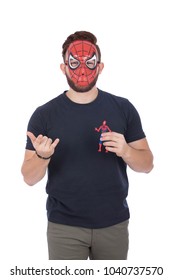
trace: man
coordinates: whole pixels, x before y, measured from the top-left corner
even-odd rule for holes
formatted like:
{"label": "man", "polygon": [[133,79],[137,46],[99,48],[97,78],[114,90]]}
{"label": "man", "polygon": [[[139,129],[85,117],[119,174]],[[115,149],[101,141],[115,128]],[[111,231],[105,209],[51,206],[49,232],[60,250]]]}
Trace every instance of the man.
{"label": "man", "polygon": [[[127,259],[128,249],[128,230],[129,210],[126,199],[128,194],[128,180],[126,170],[127,165],[135,171],[149,173],[153,167],[153,157],[143,131],[139,115],[136,109],[127,99],[110,94],[101,90],[96,87],[96,82],[104,67],[101,61],[101,53],[95,36],[91,32],[79,31],[69,36],[63,44],[63,56],[64,62],[60,66],[67,79],[69,89],[52,100],[37,108],[31,117],[28,126],[26,150],[22,168],[22,172],[25,182],[31,186],[40,181],[48,169],[48,176],[46,190],[48,195],[47,206],[48,228],[47,232],[49,259],[70,260],[82,260],[86,259],[101,260],[123,260]],[[98,143],[104,144],[105,149],[98,150]],[[100,124],[107,126],[102,129],[101,136],[97,133],[101,130]]]}

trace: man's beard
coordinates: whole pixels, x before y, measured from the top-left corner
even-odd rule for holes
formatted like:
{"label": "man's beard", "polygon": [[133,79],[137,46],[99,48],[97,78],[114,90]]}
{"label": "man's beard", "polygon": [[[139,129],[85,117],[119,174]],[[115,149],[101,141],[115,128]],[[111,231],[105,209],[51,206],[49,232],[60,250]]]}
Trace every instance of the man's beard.
{"label": "man's beard", "polygon": [[97,81],[98,77],[98,74],[93,81],[88,85],[86,86],[79,86],[74,83],[68,76],[69,75],[65,74],[67,79],[67,81],[71,89],[72,88],[74,91],[79,92],[87,92],[91,90],[95,85]]}

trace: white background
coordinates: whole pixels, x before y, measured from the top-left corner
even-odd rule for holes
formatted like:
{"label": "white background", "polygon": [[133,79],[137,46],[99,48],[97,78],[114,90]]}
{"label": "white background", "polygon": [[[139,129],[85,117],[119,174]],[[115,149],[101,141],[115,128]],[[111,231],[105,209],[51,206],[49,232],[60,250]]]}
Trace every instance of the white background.
{"label": "white background", "polygon": [[102,52],[102,60],[105,64],[104,70],[99,78],[98,87],[114,94],[128,98],[135,106],[140,113],[145,133],[155,158],[155,169],[149,174],[139,174],[128,169],[130,185],[128,201],[131,210],[129,261],[137,262],[141,265],[160,265],[164,262],[170,263],[173,246],[172,213],[173,213],[172,198],[173,181],[172,176],[172,140],[172,123],[173,61],[173,9],[170,1],[136,0],[129,1],[121,0],[92,1],[66,0],[62,1],[54,0],[5,0],[0,2],[0,26],[1,30],[0,57],[0,79],[1,107],[0,111],[1,129],[1,151],[0,155],[1,163],[1,179],[0,212],[1,222],[0,239],[1,245],[0,254],[7,265],[15,265],[24,260],[29,263],[38,261],[43,262],[47,261],[47,251],[46,230],[47,222],[45,206],[46,199],[45,188],[46,178],[32,188],[24,183],[20,170],[23,159],[26,139],[26,129],[28,121],[35,108],[58,95],[68,88],[64,75],[60,71],[59,65],[62,61],[61,52],[63,43],[67,36],[76,31],[85,30],[92,32],[96,35]]}

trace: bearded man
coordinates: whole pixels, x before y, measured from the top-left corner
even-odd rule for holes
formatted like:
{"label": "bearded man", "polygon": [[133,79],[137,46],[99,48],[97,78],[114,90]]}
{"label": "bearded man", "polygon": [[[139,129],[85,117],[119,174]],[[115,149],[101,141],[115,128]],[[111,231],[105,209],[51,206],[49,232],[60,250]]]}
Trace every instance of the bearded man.
{"label": "bearded man", "polygon": [[[66,78],[69,85],[69,89],[35,110],[29,121],[27,131],[27,141],[24,159],[22,166],[22,172],[25,182],[31,186],[37,183],[47,174],[46,191],[48,196],[46,205],[48,222],[47,233],[49,260],[83,260],[87,259],[96,260],[127,260],[129,240],[128,226],[130,214],[127,199],[129,183],[126,170],[128,165],[133,171],[148,173],[153,169],[153,156],[143,130],[139,114],[133,105],[127,99],[104,91],[96,87],[96,82],[104,67],[101,61],[101,53],[95,35],[86,31],[79,31],[67,37],[63,45],[63,62],[60,67]],[[104,149],[100,149],[103,144]],[[97,132],[101,131],[101,135]]]}

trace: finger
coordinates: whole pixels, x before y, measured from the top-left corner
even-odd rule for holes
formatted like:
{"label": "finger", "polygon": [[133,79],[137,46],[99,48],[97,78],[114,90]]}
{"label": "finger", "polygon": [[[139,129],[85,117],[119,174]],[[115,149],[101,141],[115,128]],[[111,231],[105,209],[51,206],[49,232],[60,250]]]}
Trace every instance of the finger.
{"label": "finger", "polygon": [[27,135],[30,139],[32,142],[32,143],[36,142],[40,143],[40,142],[43,137],[41,134],[37,137],[31,132],[29,132],[28,130]]}
{"label": "finger", "polygon": [[37,135],[39,136],[35,139],[34,143],[37,145],[40,145],[41,141],[42,143],[43,135],[39,134],[41,135]]}
{"label": "finger", "polygon": [[106,145],[105,149],[110,152],[116,153],[116,151],[115,147],[107,147]]}
{"label": "finger", "polygon": [[111,141],[107,141],[102,144],[107,147],[109,146],[110,147],[117,147],[117,142]]}
{"label": "finger", "polygon": [[110,132],[105,132],[100,135],[104,137],[106,136],[110,136],[114,133]]}
{"label": "finger", "polygon": [[55,139],[51,146],[54,148],[56,147],[60,140],[58,139],[59,138]]}
{"label": "finger", "polygon": [[40,145],[44,146],[47,145],[47,141],[48,142],[50,138],[49,138],[46,136],[42,136],[42,140],[41,138],[39,139],[38,137],[38,141],[41,140],[40,143]]}
{"label": "finger", "polygon": [[117,137],[122,136],[122,134],[115,132],[105,132],[101,134],[101,136],[105,136],[103,137],[107,136],[111,137],[109,136],[113,136]]}
{"label": "finger", "polygon": [[50,138],[48,138],[46,143],[47,144],[45,145],[50,147],[52,143],[52,139]]}
{"label": "finger", "polygon": [[101,141],[117,141],[118,137],[111,135],[104,135],[106,136],[101,136]]}
{"label": "finger", "polygon": [[112,133],[113,134],[108,134],[101,136],[101,140],[104,141],[115,141],[116,142],[122,140],[120,139],[124,139],[122,137],[123,135],[122,134]]}

